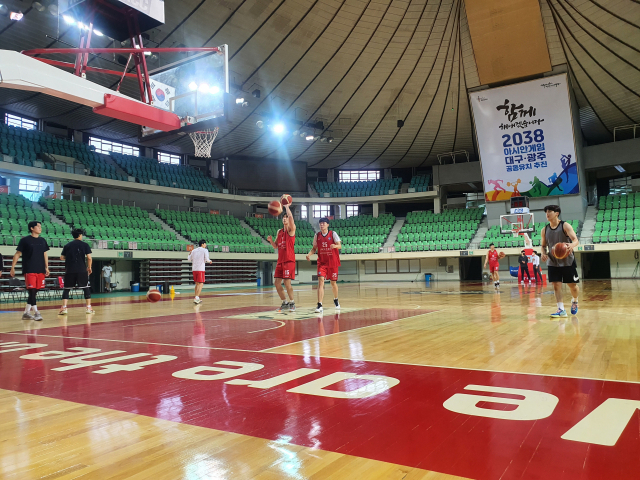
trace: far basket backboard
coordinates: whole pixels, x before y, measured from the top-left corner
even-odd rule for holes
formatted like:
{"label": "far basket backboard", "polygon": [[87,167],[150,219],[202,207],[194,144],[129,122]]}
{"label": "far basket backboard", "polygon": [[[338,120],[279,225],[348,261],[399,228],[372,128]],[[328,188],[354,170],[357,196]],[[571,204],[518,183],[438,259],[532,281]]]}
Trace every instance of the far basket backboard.
{"label": "far basket backboard", "polygon": [[[226,114],[225,106],[227,102],[226,97],[229,91],[228,52],[227,45],[218,46],[219,52],[194,55],[184,60],[170,64],[150,72],[150,81],[154,106],[174,113],[183,120],[183,125],[194,124],[214,119],[224,118]],[[145,138],[163,132],[147,127],[142,127],[141,137]]]}

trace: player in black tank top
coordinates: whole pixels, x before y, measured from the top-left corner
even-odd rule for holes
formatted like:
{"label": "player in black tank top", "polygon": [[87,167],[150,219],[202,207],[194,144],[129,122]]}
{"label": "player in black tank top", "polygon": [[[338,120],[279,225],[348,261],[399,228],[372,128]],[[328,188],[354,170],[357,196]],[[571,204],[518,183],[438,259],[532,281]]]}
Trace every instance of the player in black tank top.
{"label": "player in black tank top", "polygon": [[[578,313],[579,278],[573,254],[573,250],[578,246],[579,241],[571,225],[560,221],[559,216],[562,210],[556,205],[550,205],[543,208],[549,223],[542,232],[541,238],[542,256],[542,261],[547,262],[548,270],[548,278],[553,286],[558,308],[556,312],[550,315],[552,318],[567,317],[567,313],[564,306],[562,295],[562,284],[567,283],[572,295],[571,314],[574,315]],[[552,245],[566,239],[571,241],[567,244],[568,254],[565,259],[557,259],[550,254]],[[565,260],[569,260],[571,264],[565,264]]]}

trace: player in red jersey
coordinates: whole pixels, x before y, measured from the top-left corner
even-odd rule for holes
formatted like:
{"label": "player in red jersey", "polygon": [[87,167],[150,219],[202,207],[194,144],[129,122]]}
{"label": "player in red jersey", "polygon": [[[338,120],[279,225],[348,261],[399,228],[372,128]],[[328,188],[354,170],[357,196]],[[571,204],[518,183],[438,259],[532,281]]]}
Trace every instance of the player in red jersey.
{"label": "player in red jersey", "polygon": [[326,217],[322,217],[319,221],[321,231],[316,234],[311,251],[306,256],[307,260],[310,260],[310,256],[316,251],[318,252],[317,270],[318,278],[318,304],[315,313],[323,313],[323,308],[322,303],[324,295],[324,280],[329,278],[334,296],[334,304],[337,311],[341,308],[338,299],[338,289],[337,282],[340,263],[339,252],[341,248],[341,241],[336,232],[328,230],[329,225],[329,221]]}
{"label": "player in red jersey", "polygon": [[[278,250],[278,260],[274,276],[276,289],[282,301],[280,308],[276,311],[279,313],[288,308],[289,312],[295,312],[296,309],[293,297],[293,289],[290,281],[295,279],[295,234],[296,228],[292,214],[288,205],[283,205],[286,211],[283,217],[283,228],[278,231],[275,243],[271,235],[266,238],[274,249]],[[289,299],[288,303],[282,284],[283,280]]]}
{"label": "player in red jersey", "polygon": [[494,283],[494,287],[498,289],[500,285],[498,272],[499,268],[499,254],[495,248],[495,244],[491,243],[490,248],[487,254],[484,264],[484,268],[486,268],[488,262],[489,264],[490,275]]}

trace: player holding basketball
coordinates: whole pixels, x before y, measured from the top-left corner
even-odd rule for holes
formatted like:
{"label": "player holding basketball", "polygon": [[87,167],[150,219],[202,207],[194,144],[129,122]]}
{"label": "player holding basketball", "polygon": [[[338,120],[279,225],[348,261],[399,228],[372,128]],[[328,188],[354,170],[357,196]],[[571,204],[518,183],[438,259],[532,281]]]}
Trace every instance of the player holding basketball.
{"label": "player holding basketball", "polygon": [[485,259],[484,268],[488,267],[487,266],[487,262],[489,264],[490,276],[494,283],[494,288],[499,288],[500,284],[499,279],[499,254],[495,248],[494,242],[489,245],[490,248]]}
{"label": "player holding basketball", "polygon": [[[285,211],[283,218],[283,228],[278,231],[275,243],[271,235],[266,238],[274,249],[278,250],[278,259],[274,276],[276,290],[282,301],[282,303],[276,312],[280,313],[288,308],[289,312],[295,312],[296,308],[293,296],[293,289],[291,284],[291,280],[295,280],[295,236],[296,226],[289,205],[283,205]],[[282,285],[283,281],[289,298],[289,302],[287,302],[285,293]]]}
{"label": "player holding basketball", "polygon": [[[578,311],[579,280],[573,250],[579,245],[579,241],[571,225],[559,219],[561,208],[557,205],[548,205],[544,209],[548,223],[541,234],[542,260],[547,262],[548,270],[548,279],[553,285],[558,310],[549,316],[553,318],[568,317],[563,302],[562,283],[568,284],[572,295],[571,314],[575,315]],[[567,256],[562,259],[556,258],[553,253],[554,246],[559,243],[565,243],[567,248]]]}
{"label": "player holding basketball", "polygon": [[325,217],[319,219],[319,224],[321,231],[316,234],[311,251],[306,256],[307,260],[310,260],[310,256],[317,251],[318,253],[317,269],[318,279],[318,304],[315,313],[323,313],[323,308],[322,303],[324,295],[324,283],[327,277],[330,281],[334,297],[334,303],[336,311],[340,309],[340,305],[338,299],[338,288],[337,283],[338,271],[340,264],[339,251],[341,248],[341,241],[336,232],[328,230],[329,224],[329,220]]}
{"label": "player holding basketball", "polygon": [[[49,247],[45,239],[41,237],[42,227],[40,221],[33,221],[28,224],[30,235],[20,239],[13,260],[10,272],[11,277],[15,277],[15,266],[22,255],[22,268],[25,279],[26,288],[28,292],[28,297],[27,304],[22,319],[41,321],[43,318],[37,308],[36,301],[37,291],[45,288],[45,277],[50,275],[48,264],[48,253]],[[33,315],[30,313],[33,309]]]}

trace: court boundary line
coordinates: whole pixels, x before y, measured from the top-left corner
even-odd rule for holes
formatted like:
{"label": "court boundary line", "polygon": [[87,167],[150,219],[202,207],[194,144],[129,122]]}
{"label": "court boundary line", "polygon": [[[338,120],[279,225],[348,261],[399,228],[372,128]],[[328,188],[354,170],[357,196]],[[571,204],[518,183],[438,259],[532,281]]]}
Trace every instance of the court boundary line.
{"label": "court boundary line", "polygon": [[[213,347],[205,347],[190,345],[179,345],[150,342],[142,342],[122,340],[89,338],[83,337],[74,337],[57,335],[48,335],[44,334],[36,336],[55,338],[71,338],[75,339],[138,344],[168,346],[184,348],[195,348],[213,350],[221,350],[254,353],[261,353],[277,355],[288,355],[306,357],[312,357],[320,359],[326,358],[328,359],[345,360],[353,362],[362,362],[412,366],[461,370],[520,375],[549,377],[556,378],[562,378],[620,383],[640,384],[640,380],[636,381],[630,380],[625,381],[601,378],[569,376],[567,375],[556,375],[540,373],[520,372],[484,369],[469,367],[462,367],[402,362],[364,359],[353,359],[345,357],[323,356],[310,355],[298,353],[272,352],[267,350],[262,351]],[[33,333],[19,332],[0,333],[0,334],[33,335]],[[337,333],[346,333],[354,330],[352,330]]]}

